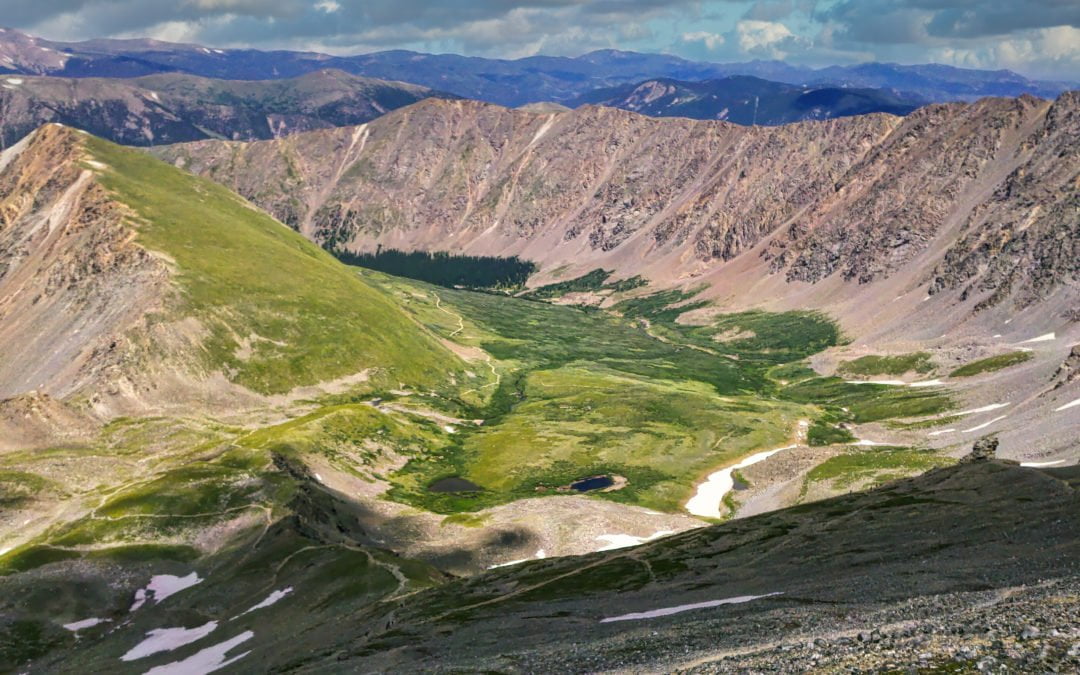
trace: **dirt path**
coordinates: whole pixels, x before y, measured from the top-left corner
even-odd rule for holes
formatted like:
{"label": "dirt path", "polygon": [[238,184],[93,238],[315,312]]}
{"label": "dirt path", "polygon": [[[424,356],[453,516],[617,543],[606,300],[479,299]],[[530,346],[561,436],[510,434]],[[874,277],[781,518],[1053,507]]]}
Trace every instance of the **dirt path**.
{"label": "dirt path", "polygon": [[447,336],[451,338],[460,333],[464,330],[463,316],[446,309],[441,306],[441,298],[436,292],[432,293],[436,300],[436,308],[443,312],[448,314],[451,316],[456,318],[458,322],[458,328]]}

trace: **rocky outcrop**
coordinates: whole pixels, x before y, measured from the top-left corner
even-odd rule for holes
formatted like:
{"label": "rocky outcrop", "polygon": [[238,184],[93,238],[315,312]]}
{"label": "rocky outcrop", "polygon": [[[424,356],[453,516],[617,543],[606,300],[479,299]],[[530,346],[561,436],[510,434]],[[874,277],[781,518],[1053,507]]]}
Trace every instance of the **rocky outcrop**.
{"label": "rocky outcrop", "polygon": [[91,384],[111,383],[109,388],[123,387],[122,365],[134,347],[126,333],[149,309],[161,305],[168,277],[167,264],[133,242],[134,232],[125,225],[126,208],[110,198],[84,161],[77,131],[53,124],[37,131],[32,137],[5,152],[0,161],[0,353],[0,398],[36,390],[59,399],[83,390]]}
{"label": "rocky outcrop", "polygon": [[903,119],[883,114],[769,128],[749,128],[718,122],[647,118],[620,110],[587,107],[561,114],[538,114],[467,101],[424,101],[359,127],[301,134],[283,140],[245,144],[208,141],[159,150],[167,160],[226,184],[322,245],[369,251],[377,246],[523,255],[549,268],[570,263],[585,271],[601,265],[630,275],[642,272],[682,280],[702,275],[755,248],[769,270],[790,282],[815,283],[834,276],[854,284],[872,284],[912,265],[931,294],[951,291],[978,310],[1007,300],[1024,307],[1060,287],[1076,288],[1078,251],[1079,94],[1069,93],[1052,103],[1029,97],[929,106]]}

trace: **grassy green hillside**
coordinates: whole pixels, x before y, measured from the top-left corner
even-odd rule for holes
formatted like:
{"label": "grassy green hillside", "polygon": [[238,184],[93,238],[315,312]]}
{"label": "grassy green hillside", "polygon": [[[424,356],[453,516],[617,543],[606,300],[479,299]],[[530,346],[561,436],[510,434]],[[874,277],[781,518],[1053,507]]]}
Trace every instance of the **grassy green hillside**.
{"label": "grassy green hillside", "polygon": [[90,137],[85,143],[92,157],[108,167],[101,171],[100,181],[134,211],[139,242],[175,262],[176,277],[182,292],[162,321],[191,316],[198,318],[209,332],[204,355],[206,368],[225,371],[233,381],[265,394],[282,393],[293,388],[367,371],[376,385],[396,386],[401,382],[430,387],[441,385],[461,366],[456,358],[416,326],[394,303],[324,251],[217,184],[187,174],[145,154]]}

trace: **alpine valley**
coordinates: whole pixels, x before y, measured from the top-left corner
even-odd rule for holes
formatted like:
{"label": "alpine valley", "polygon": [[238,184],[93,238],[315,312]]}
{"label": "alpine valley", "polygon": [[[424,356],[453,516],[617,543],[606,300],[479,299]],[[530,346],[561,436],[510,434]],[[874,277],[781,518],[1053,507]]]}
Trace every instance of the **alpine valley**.
{"label": "alpine valley", "polygon": [[[7,29],[0,36],[0,562],[0,671],[25,673],[392,672],[1072,672],[1080,666],[1080,90],[999,73],[896,66],[921,87],[893,88],[882,65],[814,70],[771,64],[704,64],[642,53],[507,61],[225,50],[138,40],[56,44]],[[1013,97],[978,98],[1005,80]]]}

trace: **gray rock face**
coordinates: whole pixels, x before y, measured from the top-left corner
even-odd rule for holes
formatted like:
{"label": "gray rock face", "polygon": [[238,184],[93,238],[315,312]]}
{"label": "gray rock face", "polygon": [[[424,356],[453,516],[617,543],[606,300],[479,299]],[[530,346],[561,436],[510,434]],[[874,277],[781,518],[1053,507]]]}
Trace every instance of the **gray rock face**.
{"label": "gray rock face", "polygon": [[967,461],[985,461],[995,458],[999,442],[996,436],[991,435],[978,439],[973,445],[972,452],[964,459]]}

